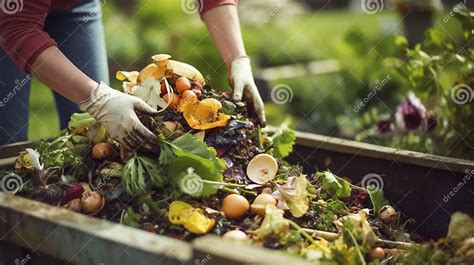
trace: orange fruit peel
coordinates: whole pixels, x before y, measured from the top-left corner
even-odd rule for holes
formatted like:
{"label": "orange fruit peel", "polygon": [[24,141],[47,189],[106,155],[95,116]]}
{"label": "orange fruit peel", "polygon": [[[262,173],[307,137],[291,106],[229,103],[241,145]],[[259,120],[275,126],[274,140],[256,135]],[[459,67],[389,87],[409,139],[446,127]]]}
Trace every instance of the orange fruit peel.
{"label": "orange fruit peel", "polygon": [[218,127],[222,127],[226,126],[230,116],[219,111],[223,108],[221,104],[218,100],[211,98],[207,98],[200,101],[196,99],[192,98],[182,103],[180,107],[180,111],[182,111],[185,118],[189,126],[194,129],[201,130],[206,130]]}

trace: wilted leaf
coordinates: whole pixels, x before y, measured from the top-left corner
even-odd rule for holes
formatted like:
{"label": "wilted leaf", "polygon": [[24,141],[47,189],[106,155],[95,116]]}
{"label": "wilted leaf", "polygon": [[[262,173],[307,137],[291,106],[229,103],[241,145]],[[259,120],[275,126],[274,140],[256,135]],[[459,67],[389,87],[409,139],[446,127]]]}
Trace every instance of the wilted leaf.
{"label": "wilted leaf", "polygon": [[461,243],[465,239],[472,237],[474,237],[474,219],[467,214],[459,212],[457,212],[451,215],[451,220],[449,224],[447,237],[449,241],[451,241],[455,246]]}
{"label": "wilted leaf", "polygon": [[265,211],[265,217],[262,223],[260,228],[255,231],[257,240],[264,239],[271,235],[280,235],[284,233],[289,230],[289,224],[288,220],[283,217],[284,211],[283,211],[272,205],[267,205]]}
{"label": "wilted leaf", "polygon": [[308,196],[307,187],[309,183],[304,175],[297,177],[290,177],[285,185],[278,186],[277,191],[274,193],[275,197],[282,199],[285,201],[291,213],[295,217],[300,217],[304,215],[308,211],[309,205],[309,201]]}

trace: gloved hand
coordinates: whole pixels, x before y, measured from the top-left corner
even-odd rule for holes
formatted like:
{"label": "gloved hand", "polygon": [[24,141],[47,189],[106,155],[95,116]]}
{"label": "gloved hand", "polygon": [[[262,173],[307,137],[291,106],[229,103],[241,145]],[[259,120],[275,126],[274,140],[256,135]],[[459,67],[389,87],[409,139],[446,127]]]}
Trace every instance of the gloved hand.
{"label": "gloved hand", "polygon": [[255,111],[257,116],[258,122],[260,126],[265,127],[266,121],[264,109],[264,105],[257,88],[253,77],[251,69],[250,60],[247,56],[243,56],[234,60],[231,65],[230,70],[230,74],[231,82],[233,86],[233,101],[241,101],[244,93]]}
{"label": "gloved hand", "polygon": [[92,96],[79,104],[80,109],[92,115],[101,125],[105,127],[109,135],[120,143],[124,147],[130,150],[135,150],[140,147],[144,147],[150,149],[158,145],[158,138],[140,122],[135,112],[136,111],[151,115],[155,115],[159,113],[139,98],[118,91],[101,82],[99,86],[92,92]]}

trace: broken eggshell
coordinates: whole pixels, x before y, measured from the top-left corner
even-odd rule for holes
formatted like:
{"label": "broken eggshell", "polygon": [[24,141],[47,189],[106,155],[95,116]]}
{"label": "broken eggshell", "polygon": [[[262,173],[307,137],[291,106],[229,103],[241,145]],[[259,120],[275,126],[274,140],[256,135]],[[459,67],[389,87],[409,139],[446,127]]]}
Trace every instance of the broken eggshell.
{"label": "broken eggshell", "polygon": [[248,163],[246,172],[249,179],[255,183],[259,184],[263,184],[270,181],[274,179],[278,171],[278,164],[276,159],[272,156],[268,154],[260,154],[253,157],[251,161]]}
{"label": "broken eggshell", "polygon": [[244,232],[240,230],[233,230],[226,232],[223,236],[223,238],[230,240],[237,241],[242,241],[248,239],[247,234]]}

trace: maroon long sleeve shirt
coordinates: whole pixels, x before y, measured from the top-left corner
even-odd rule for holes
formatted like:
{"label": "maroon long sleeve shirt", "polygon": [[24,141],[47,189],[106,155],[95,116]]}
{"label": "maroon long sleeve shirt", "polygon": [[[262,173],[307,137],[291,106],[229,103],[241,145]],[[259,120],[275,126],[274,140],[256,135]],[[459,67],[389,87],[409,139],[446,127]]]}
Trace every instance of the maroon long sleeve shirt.
{"label": "maroon long sleeve shirt", "polygon": [[[0,44],[3,49],[18,66],[27,73],[31,65],[38,55],[47,48],[58,44],[43,30],[46,17],[50,11],[64,10],[80,3],[80,0],[24,0],[22,11],[11,14],[8,14],[0,10]],[[208,11],[218,6],[228,4],[236,5],[237,0],[196,0],[201,16]]]}

